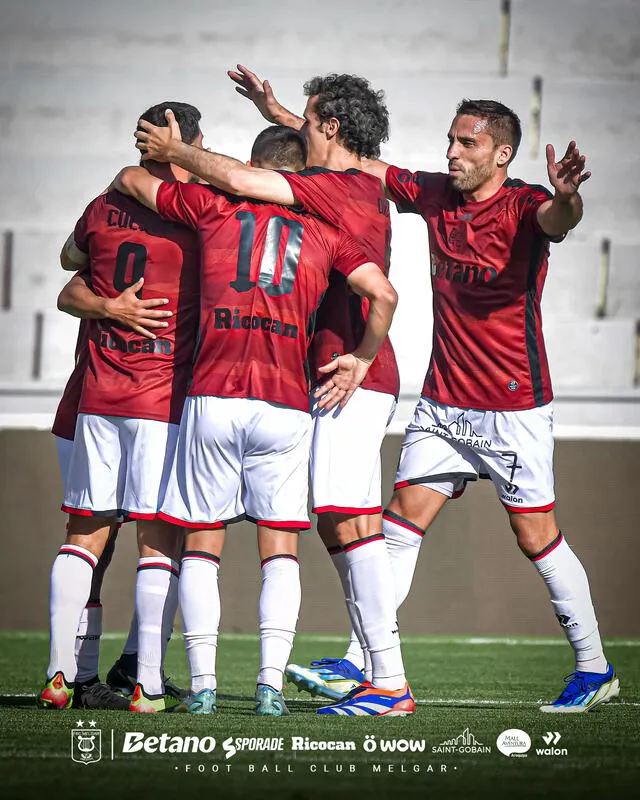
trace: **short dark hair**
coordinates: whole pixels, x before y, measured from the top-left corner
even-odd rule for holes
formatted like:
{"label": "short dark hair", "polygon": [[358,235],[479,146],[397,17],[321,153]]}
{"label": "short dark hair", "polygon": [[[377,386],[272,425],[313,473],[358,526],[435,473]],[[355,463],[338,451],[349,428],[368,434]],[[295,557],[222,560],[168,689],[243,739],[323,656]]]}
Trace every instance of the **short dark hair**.
{"label": "short dark hair", "polygon": [[277,169],[287,169],[298,172],[306,166],[307,150],[305,139],[299,131],[293,128],[282,125],[272,125],[263,130],[255,139],[251,152],[251,161],[253,165]]}
{"label": "short dark hair", "polygon": [[322,123],[334,117],[340,122],[339,139],[348,151],[361,157],[376,158],[380,157],[380,144],[389,139],[389,116],[382,91],[374,91],[367,80],[359,76],[346,74],[331,74],[324,76],[316,76],[304,84],[304,94],[309,97],[318,95],[315,111]]}
{"label": "short dark hair", "polygon": [[488,100],[474,100],[464,99],[457,105],[456,115],[468,115],[478,117],[487,121],[487,128],[496,145],[511,144],[513,152],[510,161],[514,159],[520,145],[522,137],[522,131],[520,119],[515,112],[498,101]]}
{"label": "short dark hair", "polygon": [[140,118],[160,127],[164,127],[168,125],[165,115],[165,111],[169,109],[172,110],[178,123],[182,139],[186,144],[192,144],[198,136],[200,132],[200,127],[199,122],[201,118],[201,113],[195,106],[181,102],[173,102],[165,101],[165,102],[152,106],[143,113]]}

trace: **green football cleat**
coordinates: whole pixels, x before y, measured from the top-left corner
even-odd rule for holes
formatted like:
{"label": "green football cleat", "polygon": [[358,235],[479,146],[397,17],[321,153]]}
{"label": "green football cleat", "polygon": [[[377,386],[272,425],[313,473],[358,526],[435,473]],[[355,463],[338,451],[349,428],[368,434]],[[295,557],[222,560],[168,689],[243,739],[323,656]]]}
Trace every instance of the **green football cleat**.
{"label": "green football cleat", "polygon": [[141,684],[136,684],[134,692],[129,705],[128,710],[132,712],[145,713],[156,713],[171,710],[179,702],[174,698],[167,694],[149,695],[145,694],[144,690]]}
{"label": "green football cleat", "polygon": [[272,687],[268,685],[260,684],[257,688],[255,697],[256,703],[255,712],[257,715],[272,716],[284,716],[290,713],[285,703],[282,693],[277,691]]}
{"label": "green football cleat", "polygon": [[73,701],[74,691],[73,684],[68,684],[62,672],[60,670],[51,678],[47,680],[37,700],[38,707],[49,709],[64,710],[70,708]]}

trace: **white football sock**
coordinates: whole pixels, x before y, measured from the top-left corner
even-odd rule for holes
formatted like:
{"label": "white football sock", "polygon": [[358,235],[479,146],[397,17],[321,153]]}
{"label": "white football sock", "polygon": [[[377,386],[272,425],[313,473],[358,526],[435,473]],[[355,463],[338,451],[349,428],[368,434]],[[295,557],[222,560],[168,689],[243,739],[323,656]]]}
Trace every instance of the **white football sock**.
{"label": "white football sock", "polygon": [[399,632],[396,617],[394,584],[389,558],[383,535],[379,534],[350,542],[344,549],[349,570],[353,598],[360,620],[363,634],[372,662],[372,683],[378,688],[392,690],[403,688],[406,682],[400,646]]}
{"label": "white football sock", "polygon": [[344,657],[360,670],[364,672],[366,660],[370,661],[362,633],[361,624],[353,600],[349,575],[349,570],[345,554],[342,549],[333,548],[328,551],[340,578],[347,608],[352,625],[352,629],[348,648]]}
{"label": "white football sock", "polygon": [[284,670],[287,665],[294,639],[301,598],[301,592],[298,559],[291,555],[276,555],[261,561],[262,587],[259,603],[259,624],[261,660],[257,683],[269,685],[278,691],[282,691]]}
{"label": "white football sock", "polygon": [[396,596],[396,609],[399,609],[409,593],[415,570],[424,533],[417,525],[386,509],[383,514],[383,531],[393,574]]}
{"label": "white football sock", "polygon": [[102,632],[102,605],[98,602],[89,602],[83,610],[76,635],[75,652],[77,667],[76,682],[83,683],[99,674],[99,668],[100,639]]}
{"label": "white football sock", "polygon": [[608,665],[604,654],[594,609],[592,604],[587,576],[581,563],[560,532],[557,538],[539,553],[530,559],[545,582],[550,595],[554,612],[563,629],[568,640],[575,652],[576,670],[604,674],[607,670]]}
{"label": "white football sock", "polygon": [[53,677],[58,671],[62,671],[68,684],[76,679],[77,665],[75,655],[75,639],[81,617],[90,593],[93,571],[98,561],[97,557],[87,549],[76,545],[65,544],[61,547],[52,567],[50,590],[50,659],[47,671],[47,678]]}
{"label": "white football sock", "polygon": [[172,590],[171,584],[178,584],[178,565],[170,558],[158,556],[140,558],[138,562],[135,594],[136,610],[138,621],[138,659],[137,682],[142,685],[146,695],[162,695],[164,690],[162,679],[162,657],[166,642],[166,617],[170,611],[170,602],[168,598]]}
{"label": "white football sock", "polygon": [[217,689],[216,660],[218,633],[220,617],[220,600],[218,578],[220,560],[216,557],[204,551],[191,550],[183,553],[179,587],[180,606],[183,623],[183,634],[191,676],[191,690],[194,694],[204,689]]}

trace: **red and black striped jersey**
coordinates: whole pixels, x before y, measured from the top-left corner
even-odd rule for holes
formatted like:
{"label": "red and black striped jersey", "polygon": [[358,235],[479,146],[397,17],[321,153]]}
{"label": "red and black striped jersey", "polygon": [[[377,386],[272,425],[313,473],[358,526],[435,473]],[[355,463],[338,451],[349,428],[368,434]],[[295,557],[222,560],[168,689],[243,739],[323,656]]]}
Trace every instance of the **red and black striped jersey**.
{"label": "red and black striped jersey", "polygon": [[509,178],[492,197],[480,202],[464,202],[462,194],[453,188],[446,174],[409,171],[390,166],[386,173],[387,190],[400,211],[420,214],[427,223],[429,239],[433,296],[433,338],[431,358],[422,393],[437,402],[458,407],[498,411],[528,409],[550,402],[553,395],[542,330],[540,302],[547,271],[550,239],[541,229],[537,221],[537,209],[552,196],[546,189]]}

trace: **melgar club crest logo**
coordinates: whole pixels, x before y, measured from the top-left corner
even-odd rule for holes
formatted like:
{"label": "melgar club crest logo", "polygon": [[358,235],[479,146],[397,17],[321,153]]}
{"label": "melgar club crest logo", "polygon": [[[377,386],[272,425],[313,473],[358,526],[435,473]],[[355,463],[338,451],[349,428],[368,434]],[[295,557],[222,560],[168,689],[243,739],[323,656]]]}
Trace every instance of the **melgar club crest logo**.
{"label": "melgar club crest logo", "polygon": [[71,730],[71,757],[74,762],[85,764],[95,763],[101,760],[101,730],[90,727],[88,730],[81,727],[83,723],[79,720],[78,727]]}

